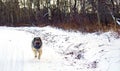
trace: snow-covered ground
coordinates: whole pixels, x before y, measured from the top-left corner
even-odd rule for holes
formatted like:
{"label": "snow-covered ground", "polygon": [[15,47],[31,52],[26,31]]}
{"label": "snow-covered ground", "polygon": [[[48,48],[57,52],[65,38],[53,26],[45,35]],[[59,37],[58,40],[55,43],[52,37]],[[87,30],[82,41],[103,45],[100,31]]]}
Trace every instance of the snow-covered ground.
{"label": "snow-covered ground", "polygon": [[[101,33],[99,32],[90,34],[77,32],[78,31],[64,31],[60,29],[54,28],[48,26],[46,27],[39,28],[37,27],[21,27],[17,28],[9,27],[0,27],[0,71],[120,71],[120,38],[118,38],[117,34],[112,32]],[[42,38],[43,44],[43,52],[42,56],[40,60],[34,58],[34,56],[31,47],[31,43],[32,39],[36,36],[40,36]]]}

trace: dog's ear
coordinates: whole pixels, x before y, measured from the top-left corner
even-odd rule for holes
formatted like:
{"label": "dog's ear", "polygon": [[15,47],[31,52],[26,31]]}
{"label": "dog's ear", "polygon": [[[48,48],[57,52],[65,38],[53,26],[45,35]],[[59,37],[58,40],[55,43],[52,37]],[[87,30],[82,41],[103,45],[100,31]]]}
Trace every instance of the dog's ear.
{"label": "dog's ear", "polygon": [[32,40],[35,41],[37,39],[35,38]]}
{"label": "dog's ear", "polygon": [[33,38],[32,43],[33,45],[34,43],[36,39],[37,38]]}
{"label": "dog's ear", "polygon": [[41,40],[40,36],[38,39]]}

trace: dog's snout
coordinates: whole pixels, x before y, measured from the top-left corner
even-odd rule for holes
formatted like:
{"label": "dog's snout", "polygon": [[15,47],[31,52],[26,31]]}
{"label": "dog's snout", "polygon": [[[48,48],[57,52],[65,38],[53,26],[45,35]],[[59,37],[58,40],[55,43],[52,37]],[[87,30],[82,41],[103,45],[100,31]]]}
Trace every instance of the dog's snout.
{"label": "dog's snout", "polygon": [[41,43],[40,42],[36,42],[37,45]]}

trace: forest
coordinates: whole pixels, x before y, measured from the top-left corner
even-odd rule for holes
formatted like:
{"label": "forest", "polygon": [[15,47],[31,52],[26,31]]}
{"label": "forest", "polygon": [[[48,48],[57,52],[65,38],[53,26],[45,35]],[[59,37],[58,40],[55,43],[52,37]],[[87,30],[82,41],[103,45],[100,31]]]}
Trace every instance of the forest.
{"label": "forest", "polygon": [[71,29],[69,28],[76,29],[83,31],[98,31],[98,29],[103,29],[101,30],[108,28],[115,28],[115,29],[119,27],[119,26],[116,22],[117,19],[120,18],[120,0],[0,0],[0,26],[44,26],[48,25],[61,27],[65,29]]}

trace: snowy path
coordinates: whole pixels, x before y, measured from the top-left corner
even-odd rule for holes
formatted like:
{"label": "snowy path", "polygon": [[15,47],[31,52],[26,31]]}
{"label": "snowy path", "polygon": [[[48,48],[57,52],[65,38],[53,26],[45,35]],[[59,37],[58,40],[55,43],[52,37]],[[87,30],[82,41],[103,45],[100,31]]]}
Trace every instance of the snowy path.
{"label": "snowy path", "polygon": [[56,54],[54,50],[49,47],[44,46],[43,50],[43,54],[41,58],[41,60],[35,59],[34,58],[33,52],[32,52],[31,48],[31,44],[32,36],[34,35],[25,32],[13,30],[4,30],[0,29],[0,33],[3,33],[1,34],[0,35],[0,70],[3,71],[44,71],[52,69],[54,71],[54,70],[56,66],[56,63],[59,67],[59,62],[56,62],[60,59],[59,55]]}
{"label": "snowy path", "polygon": [[[83,34],[79,32],[70,31],[72,32],[70,32],[61,30],[61,29],[54,28],[47,26],[49,27],[44,27],[40,28],[36,27],[21,27],[17,28],[11,27],[0,27],[0,71],[120,71],[120,43],[120,38],[118,38],[116,34],[112,32],[101,33]],[[42,38],[43,42],[43,52],[42,56],[40,60],[34,58],[34,56],[31,47],[31,42],[34,36],[36,36],[36,35],[40,36]]]}
{"label": "snowy path", "polygon": [[[0,35],[0,47],[1,45],[0,50],[0,69],[3,71],[11,71],[9,70],[13,71],[17,70],[15,71],[23,71],[24,63],[23,59],[24,57],[23,45],[20,45],[24,42],[21,42],[20,38],[18,38],[18,34],[19,36],[20,34],[16,32],[18,31],[11,31],[13,32],[6,30],[4,31],[0,31],[0,33],[3,33],[1,34]],[[15,35],[17,36],[12,36]]]}

